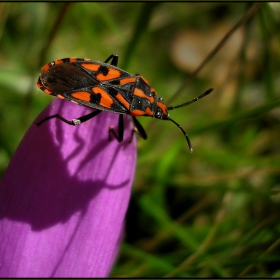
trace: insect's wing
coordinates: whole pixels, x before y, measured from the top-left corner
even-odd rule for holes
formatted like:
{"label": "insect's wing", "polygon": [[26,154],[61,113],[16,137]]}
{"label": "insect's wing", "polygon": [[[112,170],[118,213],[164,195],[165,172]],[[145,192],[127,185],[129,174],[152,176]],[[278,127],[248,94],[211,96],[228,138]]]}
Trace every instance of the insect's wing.
{"label": "insect's wing", "polygon": [[89,87],[79,90],[69,91],[59,95],[64,98],[80,105],[100,110],[113,112],[120,114],[128,114],[129,110],[129,104],[127,100],[122,96],[121,91],[116,89],[113,87],[103,86],[99,85],[97,86]]}
{"label": "insect's wing", "polygon": [[65,59],[54,61],[52,66],[48,65],[42,68],[42,73],[37,84],[44,92],[73,102],[84,106],[100,110],[108,111],[121,114],[128,114],[132,100],[132,91],[136,77],[114,66],[104,63],[81,59],[71,59]]}
{"label": "insect's wing", "polygon": [[73,64],[83,72],[83,76],[89,77],[86,79],[92,79],[98,83],[94,84],[89,84],[81,90],[77,90],[66,92],[62,95],[67,99],[71,100],[85,106],[101,110],[113,112],[121,114],[128,114],[132,100],[132,93],[136,79],[135,76],[115,66],[100,62],[92,61],[78,61]]}
{"label": "insect's wing", "polygon": [[76,62],[73,64],[78,67],[88,74],[90,77],[94,77],[97,82],[101,83],[109,83],[112,81],[129,77],[133,77],[133,75],[115,66],[100,62],[92,61],[88,60],[90,61]]}

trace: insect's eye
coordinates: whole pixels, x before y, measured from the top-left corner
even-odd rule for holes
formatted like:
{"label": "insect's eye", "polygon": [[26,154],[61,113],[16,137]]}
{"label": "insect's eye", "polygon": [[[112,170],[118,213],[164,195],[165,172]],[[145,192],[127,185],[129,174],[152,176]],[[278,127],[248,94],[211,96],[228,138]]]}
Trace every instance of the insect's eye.
{"label": "insect's eye", "polygon": [[156,114],[155,112],[155,117],[158,118],[162,118],[162,114],[161,110],[157,110]]}

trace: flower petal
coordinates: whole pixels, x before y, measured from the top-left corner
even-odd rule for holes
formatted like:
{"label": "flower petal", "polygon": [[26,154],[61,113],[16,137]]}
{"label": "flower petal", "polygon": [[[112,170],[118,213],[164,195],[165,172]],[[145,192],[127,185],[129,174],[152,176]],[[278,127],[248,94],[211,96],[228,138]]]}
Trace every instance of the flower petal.
{"label": "flower petal", "polygon": [[[115,140],[108,142],[108,128],[112,125],[117,128],[118,115],[102,111],[98,116],[76,127],[68,125],[57,119],[52,119],[40,125],[32,124],[13,157],[4,175],[0,185],[0,277],[105,277],[109,274],[117,253],[125,215],[129,200],[135,170],[136,158],[136,143],[135,138],[129,143],[131,125],[129,118],[125,115],[125,134],[123,143],[119,143]],[[68,119],[76,118],[91,112],[90,109],[57,99],[55,99],[40,115],[35,122],[39,121],[50,115],[58,113]]]}

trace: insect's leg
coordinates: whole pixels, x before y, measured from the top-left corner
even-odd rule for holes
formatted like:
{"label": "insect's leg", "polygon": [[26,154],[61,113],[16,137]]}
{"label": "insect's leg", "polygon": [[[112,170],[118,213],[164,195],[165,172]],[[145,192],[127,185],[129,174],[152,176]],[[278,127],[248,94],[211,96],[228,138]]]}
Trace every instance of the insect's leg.
{"label": "insect's leg", "polygon": [[145,141],[147,138],[147,136],[145,131],[143,127],[137,119],[137,118],[133,116],[132,118],[134,125],[134,127],[131,133],[130,143],[132,141],[134,134],[134,133],[138,133]]}
{"label": "insect's leg", "polygon": [[117,67],[118,61],[118,55],[114,54],[113,54],[109,56],[109,59],[108,57],[104,63],[108,63],[111,59],[112,61],[111,60],[111,65],[112,65]]}
{"label": "insect's leg", "polygon": [[35,124],[39,126],[46,121],[47,121],[53,118],[57,118],[66,123],[70,125],[71,125],[75,126],[80,124],[94,117],[103,111],[97,110],[88,114],[75,119],[72,119],[71,121],[64,118],[58,114],[56,114],[48,117]]}
{"label": "insect's leg", "polygon": [[121,114],[119,115],[118,132],[118,136],[113,127],[114,126],[110,126],[109,131],[109,141],[113,140],[112,139],[111,135],[113,134],[115,138],[116,138],[118,142],[122,142],[123,140],[124,130],[124,126],[123,115]]}

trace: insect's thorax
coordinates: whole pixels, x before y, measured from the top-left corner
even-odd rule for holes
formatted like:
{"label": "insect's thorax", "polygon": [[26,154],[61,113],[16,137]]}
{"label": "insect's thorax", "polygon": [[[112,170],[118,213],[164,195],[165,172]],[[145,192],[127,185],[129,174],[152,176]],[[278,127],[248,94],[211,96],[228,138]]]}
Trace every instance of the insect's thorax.
{"label": "insect's thorax", "polygon": [[168,115],[167,108],[163,101],[162,97],[158,97],[154,89],[150,87],[149,83],[148,83],[144,77],[137,75],[137,77],[132,95],[132,99],[130,109],[130,114],[134,116],[147,116],[156,117],[161,119],[165,119]]}

